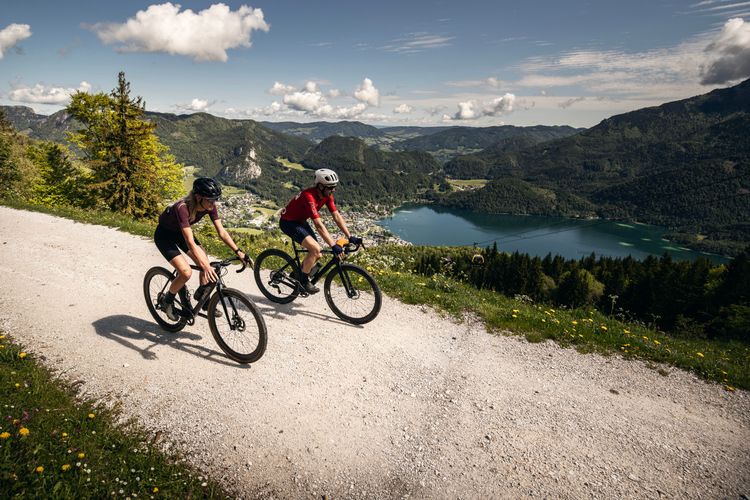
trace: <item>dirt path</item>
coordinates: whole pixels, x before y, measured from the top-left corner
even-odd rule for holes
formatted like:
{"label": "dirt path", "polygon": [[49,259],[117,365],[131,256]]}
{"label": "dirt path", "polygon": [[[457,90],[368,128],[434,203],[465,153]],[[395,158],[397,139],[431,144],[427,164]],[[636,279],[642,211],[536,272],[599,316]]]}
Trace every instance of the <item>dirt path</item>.
{"label": "dirt path", "polygon": [[0,268],[4,291],[0,298],[0,326],[72,378],[86,381],[82,389],[88,396],[119,398],[127,415],[136,416],[149,430],[163,432],[165,446],[184,450],[195,465],[218,478],[241,497],[420,498],[556,497],[738,498],[750,495],[750,403],[747,392],[730,393],[675,369],[666,378],[638,362],[583,354],[548,343],[530,344],[517,338],[492,335],[473,320],[457,324],[429,310],[386,298],[379,318],[362,328],[343,323],[329,311],[321,294],[283,306],[272,305],[260,295],[250,273],[228,275],[229,284],[250,294],[262,310],[269,329],[268,351],[260,361],[246,368],[229,361],[216,346],[205,321],[176,334],[163,333],[151,320],[142,296],[142,276],[148,268],[163,261],[151,241],[106,228],[0,207]]}

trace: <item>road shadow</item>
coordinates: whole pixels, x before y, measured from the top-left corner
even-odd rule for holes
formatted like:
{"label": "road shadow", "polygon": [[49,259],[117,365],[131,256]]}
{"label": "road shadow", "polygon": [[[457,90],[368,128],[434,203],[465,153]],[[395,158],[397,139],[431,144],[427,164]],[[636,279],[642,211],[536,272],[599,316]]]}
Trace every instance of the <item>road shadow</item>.
{"label": "road shadow", "polygon": [[[111,315],[95,321],[91,324],[98,335],[115,341],[124,346],[140,353],[145,360],[157,360],[158,356],[153,349],[157,346],[164,345],[221,364],[238,368],[249,368],[249,365],[242,365],[227,359],[224,353],[219,350],[209,348],[193,342],[202,339],[201,335],[183,331],[175,333],[166,332],[155,323],[128,315]],[[150,343],[145,347],[134,343],[136,340],[144,340]]]}
{"label": "road shadow", "polygon": [[342,320],[333,314],[327,315],[308,310],[300,309],[301,304],[294,302],[286,304],[278,304],[263,298],[254,298],[254,302],[264,317],[282,318],[285,316],[306,316],[317,319],[324,320],[360,329],[364,328],[364,326],[350,323]]}

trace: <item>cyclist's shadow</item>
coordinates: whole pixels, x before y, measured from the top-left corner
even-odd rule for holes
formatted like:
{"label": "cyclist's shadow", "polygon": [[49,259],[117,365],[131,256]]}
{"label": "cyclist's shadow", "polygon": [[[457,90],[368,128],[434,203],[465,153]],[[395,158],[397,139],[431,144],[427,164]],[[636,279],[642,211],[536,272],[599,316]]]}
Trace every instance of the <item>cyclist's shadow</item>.
{"label": "cyclist's shadow", "polygon": [[[145,360],[157,360],[157,354],[152,349],[159,345],[167,345],[173,348],[219,363],[235,367],[246,367],[250,365],[242,365],[229,361],[222,352],[218,351],[190,341],[202,340],[202,336],[188,332],[171,333],[161,330],[157,324],[135,317],[127,315],[112,315],[95,321],[92,323],[98,335],[115,341],[124,346],[139,352]],[[145,348],[133,342],[137,340],[145,340],[150,343]]]}

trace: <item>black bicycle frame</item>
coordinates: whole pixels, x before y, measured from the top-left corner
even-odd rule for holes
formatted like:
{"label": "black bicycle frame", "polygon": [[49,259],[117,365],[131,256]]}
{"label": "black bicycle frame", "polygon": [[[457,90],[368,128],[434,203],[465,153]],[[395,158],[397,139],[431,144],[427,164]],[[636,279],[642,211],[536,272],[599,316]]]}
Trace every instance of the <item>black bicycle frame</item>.
{"label": "black bicycle frame", "polygon": [[[190,302],[187,296],[185,285],[179,292],[182,304],[182,310],[178,313],[186,317],[190,325],[194,324],[196,316],[207,318],[207,315],[199,311],[209,299],[214,289],[219,296],[224,312],[226,318],[230,318],[222,289],[226,287],[221,277],[221,270],[223,266],[220,263],[213,266],[217,274],[218,280],[216,283],[209,283],[209,288],[205,290],[201,299],[193,308],[189,307]],[[177,269],[172,272],[172,280],[176,279],[178,275]],[[200,267],[191,264],[191,268],[198,271],[203,271]],[[233,322],[229,320],[230,330],[236,330]],[[231,303],[232,308],[235,315],[237,314],[236,307],[232,301]],[[171,282],[167,282],[161,292],[163,294]]]}
{"label": "black bicycle frame", "polygon": [[[329,269],[336,265],[340,266],[341,262],[340,259],[334,257],[328,261],[325,265],[317,270],[314,275],[309,278],[311,283],[315,284],[319,280],[326,275]],[[292,246],[294,250],[297,267],[302,271],[300,256],[299,253],[308,253],[309,251],[305,248],[300,248],[292,241]],[[329,250],[321,250],[325,253],[333,253]],[[347,283],[348,289],[351,289],[351,285]]]}

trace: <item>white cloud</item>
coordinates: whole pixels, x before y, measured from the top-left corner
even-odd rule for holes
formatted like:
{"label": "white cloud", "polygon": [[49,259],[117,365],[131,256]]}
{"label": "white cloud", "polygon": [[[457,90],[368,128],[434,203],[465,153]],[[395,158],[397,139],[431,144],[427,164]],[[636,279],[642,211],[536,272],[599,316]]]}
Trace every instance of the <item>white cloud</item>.
{"label": "white cloud", "polygon": [[507,84],[500,80],[495,77],[489,77],[481,80],[472,80],[450,81],[446,82],[446,85],[453,87],[488,87],[494,89],[496,89]]}
{"label": "white cloud", "polygon": [[315,112],[327,104],[325,97],[319,92],[311,92],[304,90],[306,91],[299,91],[283,96],[283,103],[293,109],[309,112]]}
{"label": "white cloud", "polygon": [[284,84],[284,83],[276,81],[272,87],[268,92],[275,95],[282,95],[294,92],[297,89],[293,86]]}
{"label": "white cloud", "polygon": [[91,86],[88,82],[82,81],[78,88],[49,87],[42,84],[37,84],[32,87],[18,87],[8,93],[8,96],[11,101],[27,103],[63,105],[68,103],[72,94],[77,91],[88,92],[91,90]]}
{"label": "white cloud", "polygon": [[327,94],[329,96],[327,97],[335,98],[340,96],[341,95],[341,91],[338,89],[330,89]]}
{"label": "white cloud", "polygon": [[357,88],[354,94],[355,98],[362,102],[366,103],[372,106],[378,106],[380,96],[379,91],[373,84],[372,80],[365,78]]}
{"label": "white cloud", "polygon": [[705,50],[709,60],[702,68],[702,84],[722,84],[732,81],[750,77],[750,23],[745,23],[743,19],[734,18],[727,21],[718,37],[707,46]]}
{"label": "white cloud", "polygon": [[493,117],[498,117],[513,111],[516,98],[514,94],[507,93],[501,97],[496,98],[488,102],[480,103],[476,100],[471,100],[458,103],[458,111],[452,116],[445,114],[443,116],[443,121],[458,120],[475,120],[486,116]]}
{"label": "white cloud", "polygon": [[193,111],[203,111],[207,110],[209,106],[209,102],[205,100],[194,98],[189,105],[186,106],[186,109]]}
{"label": "white cloud", "polygon": [[413,107],[409,105],[404,103],[394,108],[393,111],[394,114],[405,114],[410,113],[412,112],[414,108]]}
{"label": "white cloud", "polygon": [[20,41],[24,39],[29,38],[32,34],[29,24],[16,24],[14,23],[0,30],[0,59],[3,59],[5,51],[15,46]]}
{"label": "white cloud", "polygon": [[318,92],[318,85],[316,82],[312,81],[308,81],[305,83],[305,87],[304,87],[306,92],[314,93]]}
{"label": "white cloud", "polygon": [[429,49],[433,49],[448,46],[455,37],[438,35],[422,32],[417,33],[412,33],[395,40],[380,48],[388,52],[403,53],[418,53]]}
{"label": "white cloud", "polygon": [[150,6],[145,10],[138,11],[134,17],[121,24],[115,23],[97,23],[91,27],[104,44],[117,44],[120,51],[127,52],[160,52],[191,57],[197,61],[227,61],[227,49],[251,46],[250,36],[253,30],[269,31],[270,27],[264,19],[262,10],[243,5],[233,12],[227,5],[219,3],[197,13],[189,9],[180,12],[181,5],[168,3]]}

